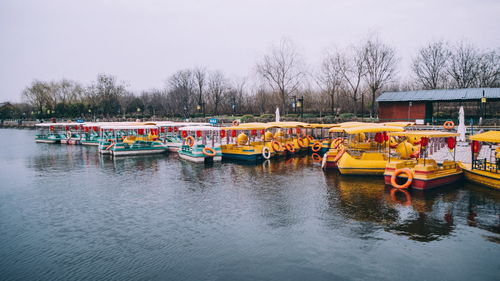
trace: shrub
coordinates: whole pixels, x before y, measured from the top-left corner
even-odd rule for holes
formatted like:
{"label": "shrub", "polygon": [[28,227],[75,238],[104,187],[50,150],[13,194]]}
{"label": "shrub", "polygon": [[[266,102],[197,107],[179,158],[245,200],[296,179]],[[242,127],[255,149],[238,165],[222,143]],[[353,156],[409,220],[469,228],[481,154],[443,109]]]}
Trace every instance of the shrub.
{"label": "shrub", "polygon": [[269,122],[274,121],[275,117],[275,115],[273,114],[263,114],[258,118],[260,122]]}
{"label": "shrub", "polygon": [[241,120],[241,122],[248,122],[253,120],[254,116],[252,115],[244,115],[240,118]]}
{"label": "shrub", "polygon": [[339,115],[339,118],[342,119],[352,119],[355,115],[352,113],[343,113]]}
{"label": "shrub", "polygon": [[305,118],[315,118],[319,116],[317,114],[309,113],[304,113],[302,117]]}

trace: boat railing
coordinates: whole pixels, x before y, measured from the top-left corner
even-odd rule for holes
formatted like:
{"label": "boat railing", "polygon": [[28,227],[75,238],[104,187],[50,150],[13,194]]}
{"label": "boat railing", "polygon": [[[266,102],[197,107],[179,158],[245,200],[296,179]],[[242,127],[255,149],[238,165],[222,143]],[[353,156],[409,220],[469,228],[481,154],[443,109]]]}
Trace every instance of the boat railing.
{"label": "boat railing", "polygon": [[472,164],[472,168],[476,170],[486,171],[488,172],[497,173],[498,175],[500,168],[500,163],[497,158],[496,162],[490,162],[485,158],[483,159],[477,159],[473,160]]}

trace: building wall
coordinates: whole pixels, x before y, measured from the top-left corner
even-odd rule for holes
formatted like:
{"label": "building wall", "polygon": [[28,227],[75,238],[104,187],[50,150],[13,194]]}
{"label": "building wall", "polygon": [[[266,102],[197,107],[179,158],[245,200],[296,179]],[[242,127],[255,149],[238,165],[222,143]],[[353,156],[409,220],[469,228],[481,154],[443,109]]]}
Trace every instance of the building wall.
{"label": "building wall", "polygon": [[416,119],[425,119],[426,111],[426,107],[425,102],[412,102],[412,105],[409,111],[409,102],[379,102],[379,119],[382,121],[399,121],[413,121]]}

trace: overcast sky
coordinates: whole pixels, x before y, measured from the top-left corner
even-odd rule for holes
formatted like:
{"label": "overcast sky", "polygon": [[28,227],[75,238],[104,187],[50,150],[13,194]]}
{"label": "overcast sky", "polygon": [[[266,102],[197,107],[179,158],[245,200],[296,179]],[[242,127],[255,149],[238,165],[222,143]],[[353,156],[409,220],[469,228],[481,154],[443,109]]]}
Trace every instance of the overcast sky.
{"label": "overcast sky", "polygon": [[167,77],[177,70],[198,66],[221,70],[230,77],[253,76],[256,61],[283,38],[291,39],[312,69],[318,64],[326,49],[332,46],[343,47],[360,41],[375,31],[381,40],[395,47],[401,60],[402,77],[408,74],[408,63],[418,47],[432,40],[467,40],[482,48],[500,48],[500,0],[494,0],[304,0],[181,0],[177,1],[159,0],[10,0],[0,0],[0,101],[21,101],[21,91],[34,79],[44,80],[73,79],[86,84],[95,79],[98,73],[111,74],[128,83],[132,91],[163,87]]}

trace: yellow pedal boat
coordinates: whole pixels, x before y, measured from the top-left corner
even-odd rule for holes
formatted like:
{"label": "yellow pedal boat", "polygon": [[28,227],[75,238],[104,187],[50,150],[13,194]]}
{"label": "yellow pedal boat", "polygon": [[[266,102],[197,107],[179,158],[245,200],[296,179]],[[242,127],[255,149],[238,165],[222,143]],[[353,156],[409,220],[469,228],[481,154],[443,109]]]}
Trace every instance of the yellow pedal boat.
{"label": "yellow pedal boat", "polygon": [[[471,150],[472,154],[472,163],[465,163],[459,162],[460,167],[463,169],[465,178],[469,181],[495,189],[500,191],[500,149],[499,145],[500,141],[500,131],[488,131],[488,132],[477,134],[469,138],[472,140]],[[480,147],[483,142],[496,146],[494,156],[489,158],[478,159]]]}
{"label": "yellow pedal boat", "polygon": [[[406,132],[397,132],[388,134],[392,137],[398,137],[400,142],[396,149],[398,152],[399,158],[390,158],[387,164],[384,174],[385,184],[398,188],[406,188],[410,187],[415,189],[426,190],[454,183],[462,178],[463,173],[455,159],[451,160],[444,160],[440,165],[433,159],[427,159],[429,141],[435,141],[442,139],[448,140],[449,150],[455,150],[456,138],[459,134],[455,133],[435,131],[408,131]],[[398,181],[404,180],[404,183],[399,184]]]}
{"label": "yellow pedal boat", "polygon": [[401,127],[397,126],[386,126],[378,124],[373,124],[371,125],[360,126],[349,128],[345,128],[344,131],[348,134],[349,138],[347,142],[347,146],[337,163],[338,168],[341,174],[346,175],[383,175],[384,173],[388,158],[388,141],[375,141],[376,137],[370,137],[366,141],[366,134],[374,134],[377,136],[391,132],[401,132],[405,130]]}

